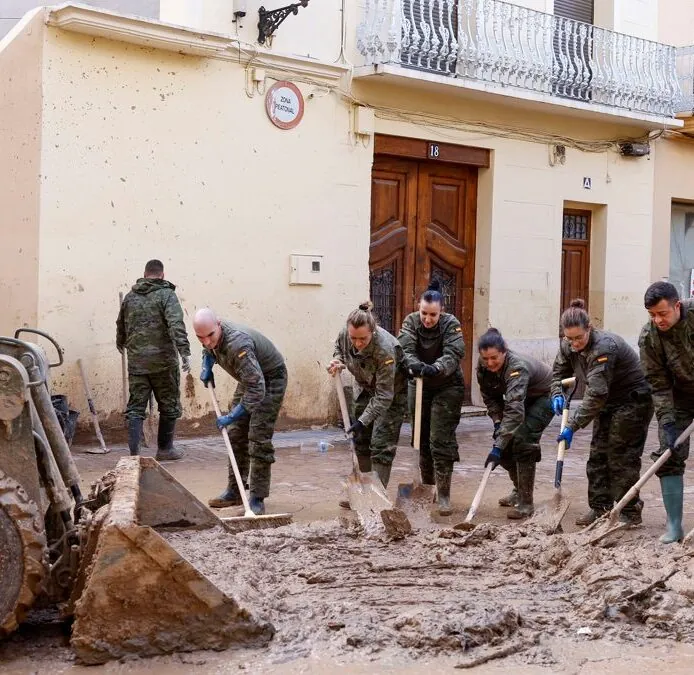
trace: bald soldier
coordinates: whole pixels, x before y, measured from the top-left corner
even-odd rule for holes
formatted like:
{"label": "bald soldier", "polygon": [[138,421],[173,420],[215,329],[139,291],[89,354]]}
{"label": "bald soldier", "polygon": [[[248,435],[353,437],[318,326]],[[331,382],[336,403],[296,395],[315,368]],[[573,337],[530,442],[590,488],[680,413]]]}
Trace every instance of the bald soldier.
{"label": "bald soldier", "polygon": [[[230,413],[217,418],[216,423],[219,430],[227,426],[233,450],[244,484],[250,488],[249,506],[257,516],[265,513],[264,499],[269,495],[271,476],[271,465],[275,460],[272,439],[275,425],[287,386],[287,372],[283,357],[271,341],[259,332],[237,323],[219,319],[211,309],[205,307],[196,312],[193,324],[196,335],[203,346],[202,370],[200,378],[206,386],[214,384],[213,366],[217,364],[239,382],[232,400]],[[229,461],[227,486],[220,496],[209,501],[210,507],[219,508],[243,504]]]}

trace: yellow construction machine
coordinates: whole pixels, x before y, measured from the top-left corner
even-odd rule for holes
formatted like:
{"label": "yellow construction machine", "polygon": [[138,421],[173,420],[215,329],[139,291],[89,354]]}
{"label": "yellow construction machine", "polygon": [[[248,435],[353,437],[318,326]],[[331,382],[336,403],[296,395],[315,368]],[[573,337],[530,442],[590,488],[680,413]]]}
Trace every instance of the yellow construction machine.
{"label": "yellow construction machine", "polygon": [[[162,535],[165,531],[223,528],[224,524],[153,459],[127,456],[94,486],[88,498],[83,496],[78,472],[51,400],[49,369],[63,364],[62,350],[48,335],[32,329],[20,329],[11,337],[0,337],[0,581],[0,639],[14,632],[30,610],[56,605],[66,617],[72,617],[71,643],[79,661],[92,664],[133,655],[144,656],[199,649],[225,649],[234,645],[253,646],[267,645],[274,632],[272,625],[257,618],[212,583],[172,548]],[[48,363],[44,350],[37,344],[19,339],[22,332],[48,338],[60,355],[56,363]]]}

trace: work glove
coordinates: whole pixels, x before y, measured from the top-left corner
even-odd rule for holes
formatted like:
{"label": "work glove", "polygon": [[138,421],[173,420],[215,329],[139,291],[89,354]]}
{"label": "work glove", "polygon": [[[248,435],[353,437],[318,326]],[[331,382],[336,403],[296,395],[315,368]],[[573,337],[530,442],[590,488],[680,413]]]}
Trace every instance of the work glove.
{"label": "work glove", "polygon": [[561,416],[565,405],[565,400],[563,395],[557,395],[552,398],[551,406],[553,411],[555,415]]}
{"label": "work glove", "polygon": [[206,389],[211,382],[212,387],[215,388],[214,376],[212,370],[213,367],[216,362],[214,355],[208,352],[203,353],[202,368],[200,378],[206,387]]}
{"label": "work glove", "polygon": [[485,469],[490,463],[492,466],[492,471],[500,464],[501,460],[501,449],[495,446],[494,446],[488,455],[484,465]]}
{"label": "work glove", "polygon": [[501,421],[496,421],[498,422],[494,422],[493,429],[493,434],[492,436],[493,440],[496,440],[499,434],[499,432],[501,425]]}
{"label": "work glove", "polygon": [[572,428],[567,426],[559,435],[557,438],[558,443],[562,441],[566,442],[566,449],[570,448],[573,436],[573,432]]}
{"label": "work glove", "polygon": [[231,412],[216,419],[216,425],[220,430],[238,420],[248,415],[246,408],[241,404],[237,404]]}
{"label": "work glove", "polygon": [[181,368],[184,373],[189,373],[191,369],[190,355],[187,356],[182,356],[181,359]]}
{"label": "work glove", "polygon": [[348,434],[352,434],[354,441],[360,440],[363,435],[365,431],[365,425],[358,419],[346,430]]}
{"label": "work glove", "polygon": [[440,374],[440,370],[436,366],[427,364],[423,364],[421,371],[421,376],[425,378],[429,378],[438,376]]}
{"label": "work glove", "polygon": [[[675,423],[669,422],[662,425],[662,433],[665,442],[665,446],[659,448],[651,454],[651,458],[654,462],[661,456],[666,449],[671,449],[673,454],[676,455],[681,456],[681,449],[685,446],[676,446],[677,436],[677,432]],[[686,456],[681,458],[686,459]]]}
{"label": "work glove", "polygon": [[420,362],[415,362],[409,366],[408,371],[411,377],[422,377],[422,371],[424,364]]}

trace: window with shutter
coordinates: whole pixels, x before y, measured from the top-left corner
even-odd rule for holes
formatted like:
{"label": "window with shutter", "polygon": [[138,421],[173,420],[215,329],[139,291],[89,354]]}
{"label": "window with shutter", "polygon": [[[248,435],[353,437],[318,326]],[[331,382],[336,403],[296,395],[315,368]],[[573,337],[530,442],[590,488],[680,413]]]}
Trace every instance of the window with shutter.
{"label": "window with shutter", "polygon": [[587,23],[593,23],[594,9],[594,0],[554,0],[554,15]]}

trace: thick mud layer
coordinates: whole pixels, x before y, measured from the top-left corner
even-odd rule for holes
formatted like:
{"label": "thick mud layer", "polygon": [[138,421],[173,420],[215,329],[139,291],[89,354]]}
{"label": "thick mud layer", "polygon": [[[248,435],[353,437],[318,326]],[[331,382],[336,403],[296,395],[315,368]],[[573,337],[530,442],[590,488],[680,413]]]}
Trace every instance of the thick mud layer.
{"label": "thick mud layer", "polygon": [[587,640],[601,637],[635,643],[654,637],[690,641],[694,639],[694,567],[689,552],[678,546],[664,547],[632,530],[622,534],[617,541],[606,539],[598,546],[588,544],[587,535],[546,535],[541,528],[531,525],[501,527],[482,524],[470,533],[451,529],[428,529],[396,542],[363,536],[336,523],[319,523],[230,535],[221,530],[165,535],[175,548],[217,585],[260,618],[271,622],[277,630],[267,657],[280,662],[308,656],[342,657],[355,651],[417,659],[459,654],[463,665],[526,650],[531,661],[542,660],[539,638],[583,635]]}

